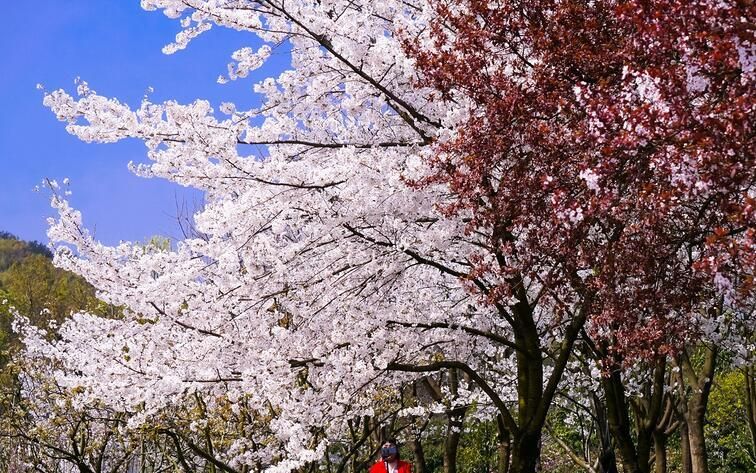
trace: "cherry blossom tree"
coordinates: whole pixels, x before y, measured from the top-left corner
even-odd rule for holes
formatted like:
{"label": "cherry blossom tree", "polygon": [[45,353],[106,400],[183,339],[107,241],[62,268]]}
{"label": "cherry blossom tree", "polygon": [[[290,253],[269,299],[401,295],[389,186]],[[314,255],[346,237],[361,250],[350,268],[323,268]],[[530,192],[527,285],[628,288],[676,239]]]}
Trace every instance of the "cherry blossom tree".
{"label": "cherry blossom tree", "polygon": [[[419,178],[430,141],[446,108],[412,86],[415,72],[392,33],[400,24],[409,30],[423,27],[424,5],[385,2],[361,7],[349,3],[295,4],[240,2],[230,9],[211,2],[146,2],[174,17],[184,14],[185,31],[168,50],[178,48],[213,23],[257,33],[267,44],[256,51],[247,47],[234,54],[229,80],[245,75],[283,41],[291,44],[293,69],[255,86],[265,101],[259,109],[242,111],[225,104],[219,119],[207,102],[154,104],[146,101],[136,110],[95,93],[83,82],[78,85],[78,99],[58,90],[46,95],[45,101],[74,134],[87,141],[111,141],[133,137],[145,140],[152,164],[133,167],[139,175],[168,178],[206,191],[207,206],[193,218],[199,237],[182,240],[172,252],[126,243],[112,249],[97,243],[85,229],[79,213],[57,194],[53,201],[61,216],[50,229],[51,239],[69,244],[58,247],[57,262],[84,275],[98,287],[105,301],[127,307],[124,319],[108,321],[83,313],[61,329],[62,342],[52,345],[28,338],[34,353],[61,359],[71,370],[59,380],[63,385],[86,385],[88,394],[121,409],[144,405],[145,418],[195,390],[240,400],[252,395],[252,404],[277,413],[270,426],[280,442],[263,441],[254,434],[231,449],[230,467],[276,467],[286,471],[321,458],[327,441],[356,416],[375,413],[374,398],[419,374],[384,374],[389,364],[437,358],[475,361],[476,334],[454,329],[458,323],[484,334],[495,329],[487,308],[472,300],[459,276],[470,243],[465,240],[463,226],[441,216],[433,205],[444,198],[441,187],[420,192],[405,185],[404,178]],[[493,335],[483,339],[493,357],[498,349]]]}
{"label": "cherry blossom tree", "polygon": [[[184,29],[164,51],[172,54],[215,25],[253,33],[255,46],[237,50],[222,81],[244,79],[282,45],[291,45],[291,69],[255,85],[263,105],[246,111],[224,103],[217,114],[207,101],[151,103],[147,98],[136,108],[98,94],[82,81],[74,97],[61,89],[45,94],[45,103],[73,134],[90,143],[136,138],[145,141],[149,163],[131,165],[137,175],[163,178],[205,191],[207,205],[193,217],[197,232],[169,249],[126,243],[107,248],[92,237],[56,182],[49,181],[58,215],[48,233],[57,244],[56,263],[87,277],[107,303],[126,307],[123,319],[108,320],[82,312],[61,328],[61,340],[51,344],[32,332],[26,340],[31,354],[59,359],[66,367],[57,380],[64,386],[86,386],[82,396],[102,400],[114,409],[144,409],[134,424],[194,392],[245,402],[272,415],[263,440],[256,431],[220,453],[228,470],[251,468],[287,472],[322,458],[329,442],[348,430],[350,419],[378,414],[379,400],[430,373],[443,371],[459,381],[443,394],[446,413],[471,404],[498,422],[501,438],[511,439],[511,473],[536,471],[542,428],[577,339],[583,336],[607,371],[628,360],[670,355],[696,331],[698,309],[749,302],[753,281],[753,160],[749,114],[752,105],[753,51],[748,8],[732,1],[696,8],[672,1],[650,6],[626,2],[462,2],[416,1],[142,0],[142,5],[181,20]],[[416,416],[440,408],[432,402],[405,411]]]}

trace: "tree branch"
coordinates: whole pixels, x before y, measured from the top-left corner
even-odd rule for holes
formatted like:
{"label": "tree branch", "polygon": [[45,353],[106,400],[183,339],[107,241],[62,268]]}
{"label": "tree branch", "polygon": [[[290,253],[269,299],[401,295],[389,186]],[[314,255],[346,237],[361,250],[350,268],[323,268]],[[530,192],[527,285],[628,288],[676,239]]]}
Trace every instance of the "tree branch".
{"label": "tree branch", "polygon": [[[424,131],[417,127],[415,121],[420,121],[438,128],[442,125],[438,122],[429,118],[398,96],[365,72],[362,68],[354,64],[338,52],[324,35],[317,34],[287,11],[282,5],[278,5],[274,2],[270,0],[261,0],[261,3],[266,3],[274,9],[279,11],[293,23],[306,32],[309,36],[360,77],[366,81],[386,96],[389,102],[402,117],[423,139],[424,143],[429,143],[430,139]],[[401,109],[394,106],[390,102],[397,104],[407,113],[402,113]]]}
{"label": "tree branch", "polygon": [[502,336],[492,332],[478,329],[459,324],[440,322],[427,323],[409,322],[405,322],[389,320],[386,324],[391,325],[396,325],[404,327],[413,328],[430,329],[439,328],[453,330],[461,330],[467,333],[483,337],[521,352],[525,353],[525,350],[514,342]]}
{"label": "tree branch", "polygon": [[164,310],[160,309],[153,301],[149,301],[149,304],[162,315],[168,318],[178,325],[184,328],[189,330],[193,330],[203,334],[212,336],[222,338],[222,335],[211,331],[199,328],[193,326],[180,321],[174,318],[169,317]]}
{"label": "tree branch", "polygon": [[515,421],[504,402],[493,389],[478,373],[465,363],[457,361],[441,361],[423,365],[414,365],[395,362],[389,363],[386,369],[392,371],[419,372],[431,372],[438,371],[445,368],[447,369],[454,368],[459,369],[467,374],[488,396],[500,412],[507,429],[514,434],[512,435],[519,436],[520,428]]}

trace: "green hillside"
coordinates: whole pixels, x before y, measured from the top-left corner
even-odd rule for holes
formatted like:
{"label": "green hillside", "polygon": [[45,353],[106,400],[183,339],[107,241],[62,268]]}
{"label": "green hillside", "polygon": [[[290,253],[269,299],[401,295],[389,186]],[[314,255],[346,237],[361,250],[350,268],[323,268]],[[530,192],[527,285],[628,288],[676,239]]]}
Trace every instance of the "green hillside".
{"label": "green hillside", "polygon": [[41,255],[49,259],[52,258],[52,254],[48,248],[42,244],[35,241],[31,242],[27,242],[20,240],[15,236],[7,232],[0,231],[0,272],[7,270],[13,263],[22,261],[25,257],[35,254]]}
{"label": "green hillside", "polygon": [[107,306],[95,298],[95,289],[80,277],[53,266],[51,251],[41,243],[24,241],[7,232],[0,232],[0,367],[4,366],[13,354],[20,346],[17,335],[12,331],[12,326],[14,310],[30,319],[32,323],[42,328],[48,328],[52,322],[58,324],[75,312],[82,310],[98,312],[107,311]]}

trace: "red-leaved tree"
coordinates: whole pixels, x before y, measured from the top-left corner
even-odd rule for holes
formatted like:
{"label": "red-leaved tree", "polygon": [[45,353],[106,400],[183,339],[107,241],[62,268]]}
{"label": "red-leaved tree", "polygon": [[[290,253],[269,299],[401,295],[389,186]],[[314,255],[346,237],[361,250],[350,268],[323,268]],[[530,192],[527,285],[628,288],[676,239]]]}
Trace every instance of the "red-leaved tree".
{"label": "red-leaved tree", "polygon": [[[542,386],[543,362],[533,356],[543,345],[534,315],[538,306],[552,312],[551,324],[571,323],[563,342],[570,347],[585,322],[585,342],[609,371],[632,360],[655,360],[673,353],[703,330],[697,321],[724,308],[751,304],[754,289],[756,197],[753,122],[755,64],[754,9],[751,1],[484,0],[438,1],[427,39],[405,38],[405,46],[421,69],[420,84],[436,89],[445,100],[470,106],[465,125],[438,142],[429,182],[447,184],[456,198],[446,211],[471,215],[468,232],[488,235],[489,245],[482,250],[473,275],[497,284],[481,295],[494,304],[513,304],[512,330],[519,347],[527,347],[518,354],[519,431],[514,433],[512,472],[535,471],[533,456],[543,420],[522,406],[548,404],[553,393]],[[637,471],[638,463],[622,452],[626,471]]]}

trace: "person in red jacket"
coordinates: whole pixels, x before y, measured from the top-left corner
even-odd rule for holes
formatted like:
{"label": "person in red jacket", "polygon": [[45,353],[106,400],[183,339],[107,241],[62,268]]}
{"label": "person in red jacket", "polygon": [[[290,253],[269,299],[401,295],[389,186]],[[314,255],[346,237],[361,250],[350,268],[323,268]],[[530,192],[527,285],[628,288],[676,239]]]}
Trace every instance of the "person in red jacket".
{"label": "person in red jacket", "polygon": [[399,455],[399,449],[397,443],[393,440],[388,440],[381,446],[381,459],[374,464],[370,469],[369,473],[411,473],[411,468],[410,463],[400,460]]}

